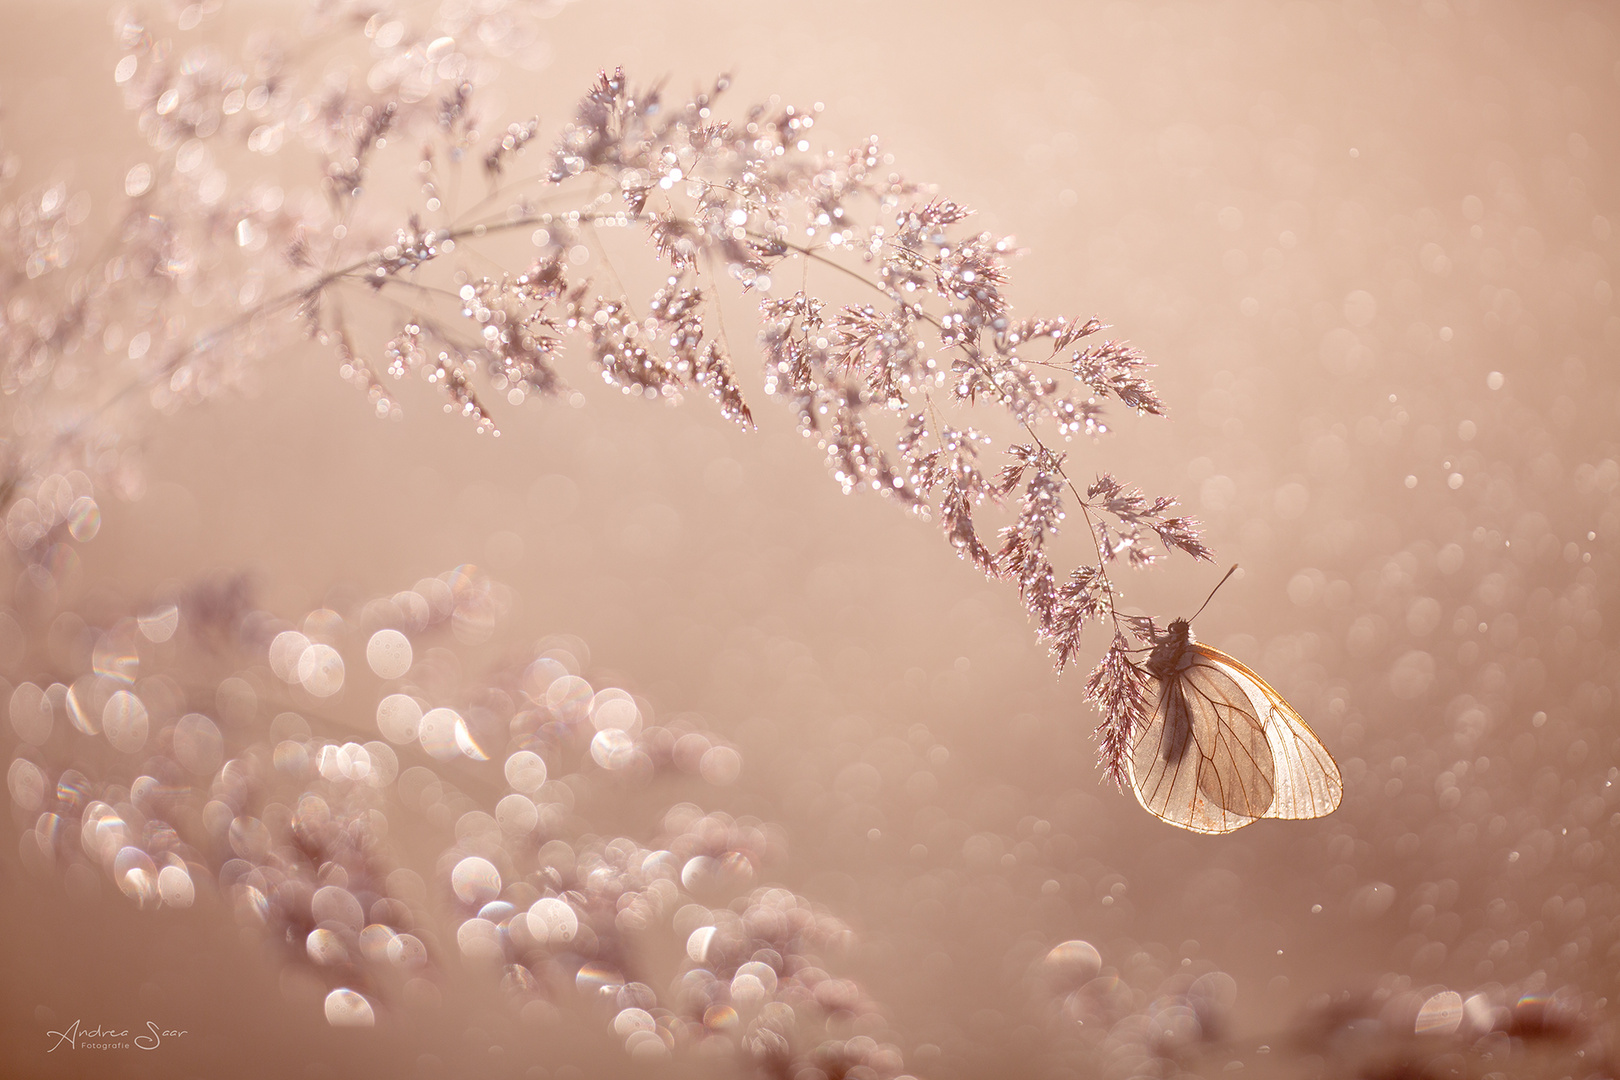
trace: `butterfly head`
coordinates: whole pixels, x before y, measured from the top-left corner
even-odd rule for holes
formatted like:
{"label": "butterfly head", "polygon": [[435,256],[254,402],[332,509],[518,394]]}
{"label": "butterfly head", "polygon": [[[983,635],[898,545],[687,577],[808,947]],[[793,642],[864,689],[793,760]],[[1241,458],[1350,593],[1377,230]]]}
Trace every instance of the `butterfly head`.
{"label": "butterfly head", "polygon": [[1150,673],[1162,678],[1166,677],[1180,666],[1189,644],[1193,640],[1189,622],[1182,617],[1172,621],[1166,630],[1155,635],[1153,639],[1153,648],[1146,666]]}

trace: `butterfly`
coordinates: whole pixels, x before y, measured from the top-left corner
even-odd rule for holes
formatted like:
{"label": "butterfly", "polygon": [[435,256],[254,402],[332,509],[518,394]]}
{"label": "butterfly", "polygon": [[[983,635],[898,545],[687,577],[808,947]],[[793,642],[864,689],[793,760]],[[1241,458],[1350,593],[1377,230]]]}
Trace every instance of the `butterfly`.
{"label": "butterfly", "polygon": [[1164,632],[1154,634],[1152,650],[1145,665],[1148,676],[1146,720],[1134,734],[1127,770],[1136,796],[1145,809],[1169,823],[1194,832],[1217,834],[1231,832],[1261,818],[1306,819],[1328,815],[1340,805],[1343,789],[1342,776],[1332,756],[1292,706],[1262,678],[1234,657],[1195,640],[1188,619],[1175,619]]}

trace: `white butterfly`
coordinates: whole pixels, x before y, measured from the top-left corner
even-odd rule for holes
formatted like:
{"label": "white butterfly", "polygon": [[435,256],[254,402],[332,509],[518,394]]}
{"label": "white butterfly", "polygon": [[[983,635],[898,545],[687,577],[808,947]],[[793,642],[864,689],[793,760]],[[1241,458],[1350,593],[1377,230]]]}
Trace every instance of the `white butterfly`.
{"label": "white butterfly", "polygon": [[1177,618],[1157,640],[1145,666],[1149,674],[1146,721],[1135,734],[1129,764],[1130,781],[1141,806],[1167,822],[1195,832],[1215,834],[1231,832],[1261,818],[1304,819],[1324,816],[1339,807],[1343,790],[1342,777],[1334,759],[1294,709],[1258,675],[1231,656],[1194,640],[1188,620]]}

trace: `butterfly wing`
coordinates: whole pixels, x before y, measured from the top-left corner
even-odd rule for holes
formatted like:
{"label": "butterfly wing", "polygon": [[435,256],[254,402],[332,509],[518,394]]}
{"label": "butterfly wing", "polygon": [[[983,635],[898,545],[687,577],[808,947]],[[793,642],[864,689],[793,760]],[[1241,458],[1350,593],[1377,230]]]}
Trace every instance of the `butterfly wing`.
{"label": "butterfly wing", "polygon": [[1275,800],[1275,755],[1267,725],[1260,720],[1251,680],[1228,667],[1225,656],[1189,643],[1172,670],[1150,678],[1147,721],[1137,734],[1129,762],[1130,781],[1141,805],[1161,819],[1195,832],[1216,834],[1230,832],[1269,814]]}
{"label": "butterfly wing", "polygon": [[1297,712],[1265,680],[1230,655],[1200,643],[1190,645],[1205,662],[1218,666],[1247,691],[1260,716],[1274,765],[1275,797],[1263,817],[1282,819],[1306,819],[1324,816],[1336,810],[1343,797],[1342,777],[1334,759]]}

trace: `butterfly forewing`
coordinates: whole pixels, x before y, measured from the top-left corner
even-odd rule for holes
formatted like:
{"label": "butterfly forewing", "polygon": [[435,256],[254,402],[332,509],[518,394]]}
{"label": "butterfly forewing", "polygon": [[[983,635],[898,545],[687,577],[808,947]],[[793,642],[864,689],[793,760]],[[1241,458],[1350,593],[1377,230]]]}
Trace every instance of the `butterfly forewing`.
{"label": "butterfly forewing", "polygon": [[1159,817],[1193,831],[1212,833],[1230,832],[1266,815],[1275,800],[1273,753],[1268,733],[1256,716],[1251,690],[1204,654],[1188,649],[1180,654],[1174,668],[1150,680],[1148,718],[1136,738],[1130,762],[1131,783],[1142,806]]}
{"label": "butterfly forewing", "polygon": [[1245,688],[1261,718],[1274,765],[1275,798],[1263,817],[1283,819],[1305,819],[1324,816],[1337,808],[1342,798],[1342,778],[1334,759],[1294,709],[1262,678],[1233,657],[1201,643],[1194,643],[1192,647],[1211,662],[1222,667]]}

